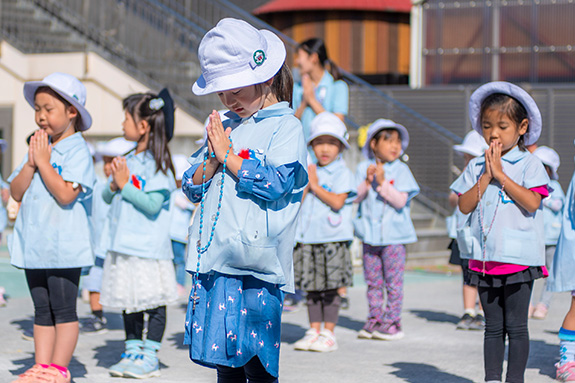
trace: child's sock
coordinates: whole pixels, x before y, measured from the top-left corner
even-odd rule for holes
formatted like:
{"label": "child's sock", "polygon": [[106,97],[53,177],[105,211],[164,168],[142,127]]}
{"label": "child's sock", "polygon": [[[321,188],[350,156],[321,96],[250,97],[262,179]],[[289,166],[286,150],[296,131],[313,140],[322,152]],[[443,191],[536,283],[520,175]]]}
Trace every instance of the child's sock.
{"label": "child's sock", "polygon": [[575,331],[564,329],[562,326],[559,332],[560,344],[560,362],[559,362],[561,366],[569,362],[575,361]]}
{"label": "child's sock", "polygon": [[484,317],[485,315],[484,316],[484,311],[482,310],[478,310],[477,313],[477,315],[480,315]]}
{"label": "child's sock", "polygon": [[468,314],[473,317],[475,316],[475,309],[471,308],[469,308],[464,310],[464,314]]}
{"label": "child's sock", "polygon": [[149,340],[145,340],[143,348],[142,353],[147,356],[155,358],[158,350],[161,348],[161,343],[156,341]]}
{"label": "child's sock", "polygon": [[67,368],[53,363],[49,365],[55,368],[65,377],[67,377]]}
{"label": "child's sock", "polygon": [[102,319],[103,317],[103,310],[94,310],[96,311],[92,311],[92,314],[99,319]]}

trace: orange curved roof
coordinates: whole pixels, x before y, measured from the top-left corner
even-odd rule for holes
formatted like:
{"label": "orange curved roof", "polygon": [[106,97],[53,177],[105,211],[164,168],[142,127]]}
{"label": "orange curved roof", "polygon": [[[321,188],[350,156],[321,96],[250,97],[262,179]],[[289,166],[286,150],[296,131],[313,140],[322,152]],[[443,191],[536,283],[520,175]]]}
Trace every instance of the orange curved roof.
{"label": "orange curved roof", "polygon": [[262,14],[293,11],[330,10],[343,10],[366,11],[397,12],[410,12],[411,4],[411,0],[273,0],[255,9],[253,13],[257,15]]}

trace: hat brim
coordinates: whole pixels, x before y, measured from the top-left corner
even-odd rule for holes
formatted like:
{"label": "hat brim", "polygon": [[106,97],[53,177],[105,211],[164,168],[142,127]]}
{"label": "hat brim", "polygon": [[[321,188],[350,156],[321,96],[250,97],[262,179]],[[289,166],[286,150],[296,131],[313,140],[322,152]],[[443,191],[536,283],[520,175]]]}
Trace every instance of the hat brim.
{"label": "hat brim", "polygon": [[316,138],[322,136],[329,136],[333,137],[337,139],[343,144],[346,149],[350,149],[350,145],[349,144],[345,139],[335,134],[324,132],[320,132],[318,133],[310,136],[307,141],[307,145],[311,145],[312,141]]}
{"label": "hat brim", "polygon": [[366,158],[371,159],[375,158],[373,152],[370,147],[370,143],[374,136],[380,131],[386,129],[393,129],[398,131],[401,138],[402,154],[405,152],[409,144],[409,134],[406,128],[402,125],[394,122],[390,120],[379,119],[372,124],[368,130],[368,134],[364,145],[362,148],[362,153]]}
{"label": "hat brim", "polygon": [[84,106],[79,103],[76,99],[68,95],[62,90],[52,84],[41,81],[32,81],[24,83],[24,95],[26,100],[32,108],[36,107],[34,101],[37,90],[41,87],[48,87],[53,90],[72,105],[76,108],[82,119],[82,123],[79,128],[81,132],[89,129],[92,124],[92,119],[90,114]]}
{"label": "hat brim", "polygon": [[203,73],[192,86],[193,93],[198,96],[245,87],[265,82],[274,77],[282,67],[286,57],[286,50],[282,41],[273,33],[267,30],[260,30],[267,42],[268,50],[267,48],[266,59],[263,64],[252,69],[249,64],[245,64],[242,69],[237,72],[214,78],[207,82]]}
{"label": "hat brim", "polygon": [[477,157],[485,153],[468,147],[462,144],[457,144],[459,145],[454,145],[453,148],[456,152],[458,152],[462,154],[468,154]]}
{"label": "hat brim", "polygon": [[528,114],[529,126],[527,133],[524,134],[524,144],[527,146],[536,143],[541,134],[542,122],[541,114],[537,105],[531,96],[524,90],[518,86],[507,82],[497,81],[485,84],[478,88],[471,96],[469,102],[469,111],[471,123],[474,130],[482,135],[482,128],[480,119],[481,105],[485,98],[492,94],[499,93],[509,95],[521,103],[525,108]]}

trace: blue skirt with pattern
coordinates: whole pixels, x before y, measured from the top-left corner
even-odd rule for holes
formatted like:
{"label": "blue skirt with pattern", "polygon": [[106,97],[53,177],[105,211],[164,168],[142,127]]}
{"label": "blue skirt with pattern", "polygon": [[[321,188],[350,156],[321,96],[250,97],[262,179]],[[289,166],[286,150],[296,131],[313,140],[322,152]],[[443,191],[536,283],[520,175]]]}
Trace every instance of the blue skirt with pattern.
{"label": "blue skirt with pattern", "polygon": [[186,315],[184,344],[190,345],[190,358],[196,363],[209,367],[220,365],[231,367],[241,367],[254,357],[258,357],[268,373],[276,377],[279,375],[279,357],[281,337],[281,318],[284,293],[275,285],[257,279],[251,276],[239,276],[216,273],[210,274],[200,274],[195,286],[198,298],[194,309],[193,300],[194,288],[191,292]]}

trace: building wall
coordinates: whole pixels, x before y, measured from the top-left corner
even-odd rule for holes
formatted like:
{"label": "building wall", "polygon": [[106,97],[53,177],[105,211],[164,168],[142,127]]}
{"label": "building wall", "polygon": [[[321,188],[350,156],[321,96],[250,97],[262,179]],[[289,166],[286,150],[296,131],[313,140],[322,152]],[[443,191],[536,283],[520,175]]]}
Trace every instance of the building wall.
{"label": "building wall", "polygon": [[[348,11],[308,11],[304,12],[284,12],[275,14],[261,15],[261,18],[298,42],[314,37],[322,38],[325,42],[328,50],[328,54],[333,61],[347,71],[371,80],[375,83],[406,83],[409,72],[410,37],[409,14],[403,13],[395,13]],[[291,51],[287,61],[293,63],[293,55]]]}

